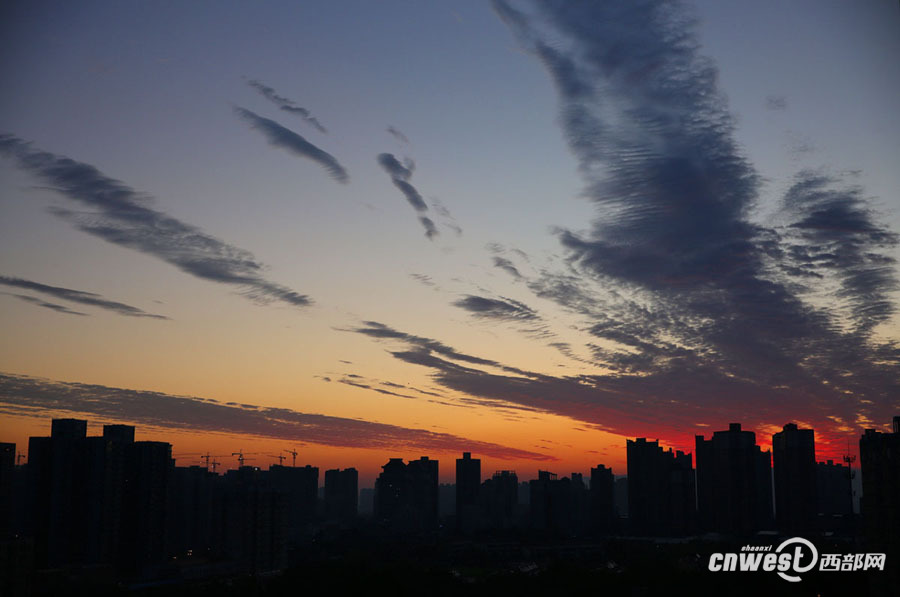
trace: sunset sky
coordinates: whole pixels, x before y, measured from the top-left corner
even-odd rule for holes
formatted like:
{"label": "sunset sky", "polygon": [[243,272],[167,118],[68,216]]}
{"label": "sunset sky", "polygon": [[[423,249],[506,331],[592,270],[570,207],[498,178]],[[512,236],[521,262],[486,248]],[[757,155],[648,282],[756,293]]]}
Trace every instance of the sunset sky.
{"label": "sunset sky", "polygon": [[900,409],[900,294],[897,287],[900,169],[900,7],[894,0],[762,2],[353,2],[6,2],[0,13],[0,380],[0,441],[15,441],[24,453],[29,435],[47,435],[53,415],[85,418],[93,435],[104,422],[132,422],[140,439],[171,441],[180,466],[200,463],[197,454],[211,452],[225,468],[237,465],[231,453],[243,449],[258,467],[295,448],[298,464],[358,468],[365,487],[389,457],[440,459],[442,480],[453,481],[454,460],[464,449],[483,459],[482,473],[514,468],[524,480],[545,468],[562,475],[604,463],[625,474],[625,439],[643,436],[692,452],[694,436],[742,422],[765,445],[787,421],[815,427],[819,458],[839,457],[866,427],[884,428]]}

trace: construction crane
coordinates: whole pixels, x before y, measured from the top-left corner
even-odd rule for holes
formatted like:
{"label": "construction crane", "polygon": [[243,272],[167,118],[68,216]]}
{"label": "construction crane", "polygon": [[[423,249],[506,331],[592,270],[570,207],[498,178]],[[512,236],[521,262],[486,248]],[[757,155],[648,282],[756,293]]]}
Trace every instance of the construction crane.
{"label": "construction crane", "polygon": [[298,454],[298,452],[294,449],[292,450],[284,450],[282,451],[286,453],[292,455],[292,467],[296,467],[296,458]]}
{"label": "construction crane", "polygon": [[282,454],[275,454],[267,453],[264,455],[269,457],[276,458],[277,458],[280,466],[283,466],[283,463],[286,457]]}
{"label": "construction crane", "polygon": [[252,454],[256,453],[250,453],[244,454],[242,450],[237,451],[239,452],[234,452],[230,455],[238,457],[239,467],[243,467],[245,460],[254,460],[252,459],[247,459],[246,456]]}
{"label": "construction crane", "polygon": [[213,468],[213,472],[215,472],[216,466],[221,463],[217,463],[214,459],[218,457],[224,457],[228,455],[212,455],[208,452],[204,455],[200,455],[200,459],[205,461],[205,466],[207,470],[209,470],[211,463]]}
{"label": "construction crane", "polygon": [[853,487],[853,481],[855,474],[852,469],[852,465],[856,460],[857,456],[850,454],[850,442],[848,438],[847,443],[847,451],[842,458],[847,465],[848,471],[848,482],[850,505],[850,512],[853,513],[853,498],[854,494]]}

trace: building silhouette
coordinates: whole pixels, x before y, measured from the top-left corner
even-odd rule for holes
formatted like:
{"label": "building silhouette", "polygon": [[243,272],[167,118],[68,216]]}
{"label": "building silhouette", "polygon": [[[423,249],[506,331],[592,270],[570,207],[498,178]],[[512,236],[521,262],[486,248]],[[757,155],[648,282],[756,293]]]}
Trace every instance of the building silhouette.
{"label": "building silhouette", "polygon": [[473,459],[470,452],[464,452],[462,458],[456,460],[455,509],[458,528],[463,532],[471,532],[478,526],[480,518],[480,508],[479,495],[481,487],[481,459]]}
{"label": "building silhouette", "polygon": [[505,530],[513,528],[516,524],[518,500],[518,478],[515,471],[507,470],[494,472],[491,478],[484,481],[481,488],[481,501],[485,519],[485,525],[492,529]]}
{"label": "building silhouette", "polygon": [[301,488],[306,476],[301,472],[294,474],[283,474],[279,471],[264,471],[252,466],[243,466],[235,470],[228,471],[224,477],[222,551],[238,570],[253,574],[278,570],[286,567],[288,535],[292,530],[291,523],[295,520],[288,517],[291,495]]}
{"label": "building silhouette", "polygon": [[828,460],[816,464],[817,508],[817,513],[824,516],[850,516],[853,512],[853,506],[850,469],[842,464]]}
{"label": "building silhouette", "polygon": [[900,546],[900,416],[894,416],[893,421],[893,429],[890,434],[871,429],[866,429],[860,440],[860,458],[863,494],[861,505],[866,538],[872,545],[889,550],[895,554]]}
{"label": "building silhouette", "polygon": [[772,435],[776,525],[780,531],[790,534],[809,532],[815,528],[817,520],[816,471],[814,432],[812,429],[799,429],[795,423],[785,424],[782,431]]}
{"label": "building silhouette", "polygon": [[354,467],[342,470],[338,469],[326,470],[324,478],[324,494],[325,516],[328,521],[349,522],[356,518],[358,507],[358,472]]}
{"label": "building silhouette", "polygon": [[437,528],[438,520],[439,466],[438,461],[424,457],[406,464],[399,458],[392,458],[382,468],[382,472],[376,480],[375,487],[375,519],[396,532],[430,531]]}
{"label": "building silhouette", "polygon": [[770,451],[763,452],[755,442],[755,433],[742,430],[740,423],[731,423],[727,431],[717,431],[708,441],[701,435],[696,436],[697,478],[697,499],[700,524],[704,530],[739,535],[744,535],[771,528],[773,523],[771,469]]}
{"label": "building silhouette", "polygon": [[695,526],[695,478],[690,454],[663,450],[656,441],[648,442],[645,437],[627,441],[627,488],[629,525],[632,533],[643,535],[683,535],[691,533]]}
{"label": "building silhouette", "polygon": [[573,473],[571,477],[557,478],[557,474],[546,471],[538,471],[538,479],[529,481],[529,507],[531,528],[535,530],[553,535],[572,536],[579,534],[584,529],[587,520],[588,494],[581,474]]}
{"label": "building silhouette", "polygon": [[294,544],[300,543],[308,533],[317,516],[318,506],[318,486],[319,472],[318,468],[310,465],[295,466],[271,465],[265,476],[273,491],[283,494],[286,504],[286,536],[289,543]]}
{"label": "building silhouette", "polygon": [[615,480],[612,469],[601,465],[591,469],[590,486],[590,517],[591,529],[596,533],[604,534],[610,532],[614,529],[615,517]]}
{"label": "building silhouette", "polygon": [[14,491],[16,471],[15,467],[16,451],[16,443],[0,443],[0,540],[7,538],[13,534]]}

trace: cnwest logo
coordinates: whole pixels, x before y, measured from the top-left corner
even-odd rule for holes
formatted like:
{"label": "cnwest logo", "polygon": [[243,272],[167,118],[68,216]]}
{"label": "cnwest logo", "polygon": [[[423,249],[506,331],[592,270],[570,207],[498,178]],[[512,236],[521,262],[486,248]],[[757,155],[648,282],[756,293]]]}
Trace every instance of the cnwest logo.
{"label": "cnwest logo", "polygon": [[775,572],[782,578],[790,582],[798,582],[803,579],[798,575],[817,569],[821,571],[849,571],[874,569],[884,570],[886,555],[882,553],[824,554],[820,557],[817,549],[813,543],[803,537],[794,537],[784,541],[773,550],[773,546],[745,546],[741,552],[721,553],[710,554],[708,569],[712,572],[754,572],[758,571]]}

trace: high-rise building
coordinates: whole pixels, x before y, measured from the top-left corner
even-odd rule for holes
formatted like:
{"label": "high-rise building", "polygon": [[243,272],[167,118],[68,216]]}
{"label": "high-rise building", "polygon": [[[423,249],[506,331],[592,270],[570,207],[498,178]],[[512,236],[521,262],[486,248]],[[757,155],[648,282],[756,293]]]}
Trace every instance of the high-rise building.
{"label": "high-rise building", "polygon": [[529,481],[530,494],[529,507],[532,528],[539,531],[560,535],[571,536],[579,534],[585,525],[587,516],[588,498],[582,475],[574,472],[571,477],[557,478],[557,474],[546,471],[538,471],[538,479]]}
{"label": "high-rise building", "polygon": [[755,441],[755,433],[742,430],[740,423],[731,423],[727,431],[717,431],[708,441],[701,435],[696,436],[697,488],[698,511],[701,525],[705,530],[738,535],[743,535],[770,528],[773,523],[772,505],[771,458],[769,451],[763,452]]}
{"label": "high-rise building", "polygon": [[283,495],[286,502],[286,511],[284,515],[286,522],[286,537],[289,542],[296,543],[300,541],[316,518],[318,510],[318,490],[319,468],[310,465],[296,466],[270,465],[266,475],[268,482],[274,490]]}
{"label": "high-rise building", "polygon": [[406,465],[401,458],[391,458],[388,463],[382,466],[382,472],[376,480],[375,489],[375,519],[396,531],[419,531],[436,529],[438,522],[438,497],[439,493],[438,462],[422,456],[419,460],[412,460]]}
{"label": "high-rise building", "polygon": [[827,462],[820,462],[816,464],[817,490],[817,513],[826,516],[848,516],[852,514],[853,510],[851,479],[851,470],[846,466],[828,459]]}
{"label": "high-rise building", "polygon": [[324,480],[324,495],[326,520],[348,522],[356,519],[358,504],[358,472],[354,467],[342,470],[338,469],[326,470]]}
{"label": "high-rise building", "polygon": [[785,424],[782,431],[775,433],[772,437],[776,523],[780,531],[790,534],[794,534],[811,531],[815,527],[817,515],[816,478],[816,469],[814,431],[810,429],[801,429],[794,423]]}
{"label": "high-rise building", "polygon": [[0,541],[12,535],[13,523],[13,511],[14,507],[13,496],[15,472],[16,444],[12,443],[0,443]]}
{"label": "high-rise building", "polygon": [[494,473],[490,479],[484,481],[481,490],[481,496],[487,525],[494,529],[508,529],[514,526],[516,518],[518,502],[518,478],[515,471],[503,470]]}
{"label": "high-rise building", "polygon": [[629,525],[633,533],[647,535],[684,535],[693,532],[695,525],[695,479],[691,454],[670,450],[664,451],[657,441],[648,442],[645,437],[627,441],[627,485]]}
{"label": "high-rise building", "polygon": [[464,452],[462,458],[456,460],[456,496],[455,509],[458,528],[464,532],[470,532],[474,530],[479,521],[479,493],[481,486],[481,459],[473,459],[470,452]]}
{"label": "high-rise building", "polygon": [[123,546],[121,567],[129,574],[137,578],[154,578],[167,559],[168,501],[174,467],[171,444],[165,442],[141,441],[127,445],[125,460],[125,487],[123,497],[121,538]]}
{"label": "high-rise building", "polygon": [[607,533],[613,530],[615,518],[615,500],[614,495],[615,481],[612,469],[601,464],[591,469],[590,488],[590,516],[591,528],[597,533]]}
{"label": "high-rise building", "polygon": [[900,416],[894,416],[893,421],[893,430],[890,434],[872,429],[866,429],[860,440],[860,464],[862,479],[862,498],[861,507],[867,539],[872,545],[882,549],[889,549],[893,553],[899,553],[900,543]]}

